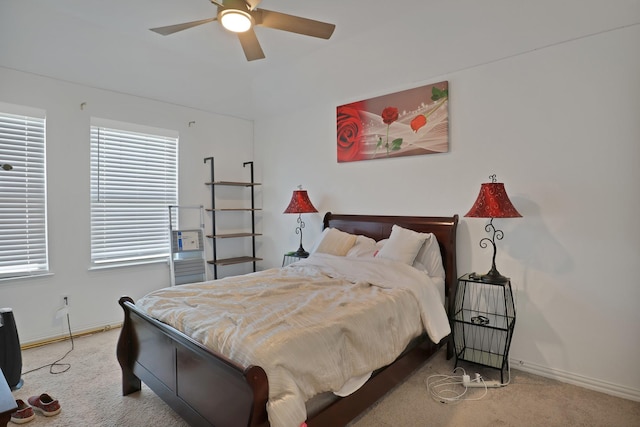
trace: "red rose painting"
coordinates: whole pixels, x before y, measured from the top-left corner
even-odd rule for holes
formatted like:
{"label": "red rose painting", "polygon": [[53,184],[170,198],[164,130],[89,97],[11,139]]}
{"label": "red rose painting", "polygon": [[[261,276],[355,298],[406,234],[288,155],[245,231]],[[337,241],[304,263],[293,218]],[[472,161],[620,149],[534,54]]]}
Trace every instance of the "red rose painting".
{"label": "red rose painting", "polygon": [[447,152],[449,148],[448,141],[448,83],[446,81],[356,102],[337,107],[337,162],[348,162],[381,158],[420,155]]}

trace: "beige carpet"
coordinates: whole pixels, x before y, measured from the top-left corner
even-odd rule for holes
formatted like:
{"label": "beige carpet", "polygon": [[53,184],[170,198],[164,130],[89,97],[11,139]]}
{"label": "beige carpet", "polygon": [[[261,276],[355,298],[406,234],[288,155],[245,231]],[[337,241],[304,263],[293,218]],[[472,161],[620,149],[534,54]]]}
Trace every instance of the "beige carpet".
{"label": "beige carpet", "polygon": [[[501,389],[492,389],[480,400],[444,404],[432,399],[424,383],[431,374],[452,374],[453,361],[447,361],[441,351],[434,359],[426,364],[404,383],[391,392],[369,411],[353,423],[351,427],[471,426],[475,427],[490,426],[595,426],[640,427],[640,403],[614,397],[513,370],[511,384]],[[120,370],[115,355],[119,329],[74,339],[75,348],[63,361],[71,364],[71,369],[64,373],[52,375],[47,368],[23,375],[25,385],[14,393],[14,397],[24,399],[30,396],[46,392],[59,399],[63,411],[50,419],[40,415],[24,426],[121,426],[142,427],[187,426],[183,421],[144,385],[141,391],[128,396],[121,396]],[[23,351],[23,372],[55,361],[71,348],[70,342],[66,341]],[[485,391],[471,388],[465,397],[478,398]],[[499,379],[498,371],[481,372],[489,378]],[[477,366],[464,364],[464,368],[473,375],[478,370]]]}

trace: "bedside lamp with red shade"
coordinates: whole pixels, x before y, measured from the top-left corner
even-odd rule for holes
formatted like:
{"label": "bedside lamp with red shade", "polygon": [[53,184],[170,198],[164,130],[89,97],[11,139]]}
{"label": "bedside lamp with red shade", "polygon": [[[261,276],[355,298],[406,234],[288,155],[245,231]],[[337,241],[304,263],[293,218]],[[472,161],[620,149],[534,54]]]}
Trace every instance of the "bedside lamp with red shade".
{"label": "bedside lamp with red shade", "polygon": [[511,202],[507,194],[503,183],[496,182],[496,174],[490,176],[491,182],[481,184],[480,192],[474,204],[465,217],[490,218],[490,222],[485,227],[486,233],[492,233],[491,238],[486,237],[480,240],[480,246],[485,249],[489,243],[493,246],[493,250],[492,265],[491,269],[487,274],[480,276],[480,280],[493,283],[505,283],[510,280],[498,272],[495,265],[496,251],[496,239],[501,241],[504,236],[503,230],[497,230],[493,224],[493,218],[514,218],[523,216],[516,209]]}
{"label": "bedside lamp with red shade", "polygon": [[302,189],[302,186],[298,186],[298,189],[293,191],[293,194],[291,200],[284,213],[289,213],[298,214],[298,220],[297,218],[298,225],[295,230],[296,234],[300,234],[300,245],[298,250],[291,255],[301,257],[306,257],[310,254],[304,250],[302,243],[302,231],[305,225],[301,218],[301,213],[311,213],[318,212],[316,208],[313,205],[308,196],[307,191]]}

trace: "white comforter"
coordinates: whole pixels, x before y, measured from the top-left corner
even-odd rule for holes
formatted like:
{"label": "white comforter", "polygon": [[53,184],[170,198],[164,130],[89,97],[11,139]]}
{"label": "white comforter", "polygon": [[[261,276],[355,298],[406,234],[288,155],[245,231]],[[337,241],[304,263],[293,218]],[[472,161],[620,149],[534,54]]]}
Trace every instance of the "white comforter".
{"label": "white comforter", "polygon": [[162,289],[151,293],[139,300],[136,305],[153,317],[172,326],[212,349],[245,366],[258,365],[265,370],[269,383],[269,401],[267,407],[271,427],[298,427],[306,418],[305,401],[319,393],[339,390],[351,378],[364,375],[395,360],[412,339],[426,330],[432,341],[438,342],[450,333],[449,324],[437,287],[426,274],[407,265],[379,258],[357,259],[316,254],[287,267],[213,281]]}

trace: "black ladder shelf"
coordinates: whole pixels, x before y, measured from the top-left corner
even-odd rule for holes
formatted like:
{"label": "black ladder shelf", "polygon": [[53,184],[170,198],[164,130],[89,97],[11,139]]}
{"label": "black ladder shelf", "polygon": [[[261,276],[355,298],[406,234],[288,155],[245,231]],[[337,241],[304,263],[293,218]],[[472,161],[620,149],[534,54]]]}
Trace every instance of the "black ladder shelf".
{"label": "black ladder shelf", "polygon": [[[224,266],[243,263],[252,263],[254,273],[256,270],[256,262],[263,259],[256,257],[256,237],[261,235],[255,231],[255,212],[261,210],[255,207],[255,187],[261,184],[254,182],[253,161],[244,162],[243,167],[249,166],[250,172],[250,182],[222,181],[215,181],[214,166],[214,157],[208,157],[204,159],[204,163],[210,162],[210,181],[204,184],[211,186],[211,208],[207,208],[206,211],[211,213],[212,232],[205,237],[212,239],[212,247],[213,259],[207,261],[207,263],[212,264],[214,269],[214,279],[218,279],[218,266]],[[215,190],[217,186],[240,187],[250,188],[251,202],[251,208],[240,207],[236,208],[216,208],[216,201]],[[251,212],[251,232],[219,233],[216,227],[216,214],[219,212]],[[219,239],[231,239],[234,238],[251,238],[252,242],[252,252],[250,256],[242,256],[226,258],[218,258],[217,244]]]}

